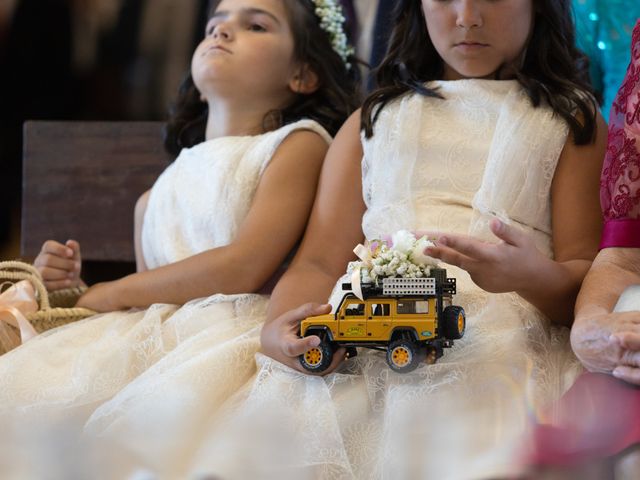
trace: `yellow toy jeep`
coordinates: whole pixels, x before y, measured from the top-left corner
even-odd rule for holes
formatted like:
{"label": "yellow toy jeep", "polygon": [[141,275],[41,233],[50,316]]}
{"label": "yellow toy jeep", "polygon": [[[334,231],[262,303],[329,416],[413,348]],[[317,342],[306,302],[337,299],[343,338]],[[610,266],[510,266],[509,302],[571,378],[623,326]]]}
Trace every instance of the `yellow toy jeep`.
{"label": "yellow toy jeep", "polygon": [[429,278],[385,278],[378,284],[362,284],[362,300],[351,291],[351,284],[343,284],[342,288],[347,291],[334,313],[306,318],[301,324],[300,336],[317,335],[322,343],[299,357],[301,365],[309,371],[317,373],[326,370],[331,363],[335,351],[340,347],[351,349],[361,347],[386,350],[387,364],[396,372],[404,373],[412,371],[422,362],[428,359],[432,362],[443,354],[443,348],[453,346],[453,340],[463,337],[466,323],[463,307],[452,305],[452,297],[456,292],[456,278],[446,278],[446,269],[432,268]]}

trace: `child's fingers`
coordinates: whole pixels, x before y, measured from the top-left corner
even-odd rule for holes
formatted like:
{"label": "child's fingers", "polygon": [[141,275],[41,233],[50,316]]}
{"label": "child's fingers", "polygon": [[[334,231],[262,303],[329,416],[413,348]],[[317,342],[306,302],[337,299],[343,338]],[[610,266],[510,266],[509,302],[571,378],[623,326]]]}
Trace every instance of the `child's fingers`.
{"label": "child's fingers", "polygon": [[76,271],[76,262],[72,259],[65,258],[50,254],[40,254],[34,262],[34,266],[40,271],[44,278],[46,278],[44,271],[47,269],[52,269],[64,271],[67,273],[72,273]]}
{"label": "child's fingers", "polygon": [[59,290],[71,287],[73,282],[69,279],[63,279],[65,280],[44,281],[45,288],[49,291],[52,291]]}
{"label": "child's fingers", "polygon": [[473,260],[457,251],[453,249],[443,246],[427,247],[424,252],[427,255],[439,259],[448,264],[456,266],[464,270],[468,270],[472,267]]}
{"label": "child's fingers", "polygon": [[75,240],[69,239],[65,244],[67,247],[72,249],[73,251],[73,258],[78,261],[80,261],[81,257],[80,244]]}
{"label": "child's fingers", "polygon": [[418,231],[413,231],[413,233],[416,239],[421,239],[419,238],[425,237],[429,240],[433,241],[435,239],[446,234],[441,231],[425,230],[416,230]]}
{"label": "child's fingers", "polygon": [[74,277],[73,272],[63,269],[53,268],[49,266],[45,266],[39,269],[39,270],[44,281],[55,281],[68,279],[70,280]]}
{"label": "child's fingers", "polygon": [[464,256],[478,260],[484,260],[490,258],[490,253],[488,249],[490,245],[468,236],[448,235],[443,235],[436,240],[436,245],[440,245],[456,251]]}
{"label": "child's fingers", "polygon": [[517,246],[521,245],[525,242],[527,237],[525,233],[510,225],[504,223],[496,218],[491,220],[489,225],[491,230],[495,236],[502,240],[507,244]]}
{"label": "child's fingers", "polygon": [[74,254],[73,249],[67,246],[53,240],[47,240],[43,245],[41,250],[41,254],[48,254],[53,255],[64,258],[72,258]]}
{"label": "child's fingers", "polygon": [[320,338],[314,335],[302,338],[290,336],[284,339],[282,346],[283,353],[287,356],[295,358],[305,353],[310,349],[319,345],[320,343]]}

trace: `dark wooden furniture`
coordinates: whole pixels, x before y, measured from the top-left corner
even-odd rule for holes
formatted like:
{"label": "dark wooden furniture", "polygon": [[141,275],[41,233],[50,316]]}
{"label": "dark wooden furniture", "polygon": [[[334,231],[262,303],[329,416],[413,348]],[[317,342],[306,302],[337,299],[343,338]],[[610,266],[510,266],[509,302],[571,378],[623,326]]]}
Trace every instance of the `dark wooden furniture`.
{"label": "dark wooden furniture", "polygon": [[[36,256],[45,240],[54,239],[63,242],[71,238],[80,241],[85,281],[101,280],[133,271],[134,254],[133,241],[133,215],[135,203],[140,194],[148,189],[170,161],[170,157],[164,150],[162,144],[162,122],[88,122],[30,121],[24,125],[21,255],[29,260]],[[93,265],[113,272],[93,278],[86,278]]]}

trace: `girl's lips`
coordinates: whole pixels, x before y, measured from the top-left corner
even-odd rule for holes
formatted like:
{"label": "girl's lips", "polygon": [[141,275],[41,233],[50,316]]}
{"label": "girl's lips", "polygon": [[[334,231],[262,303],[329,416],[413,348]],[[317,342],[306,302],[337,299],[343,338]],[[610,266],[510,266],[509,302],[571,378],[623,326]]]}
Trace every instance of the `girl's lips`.
{"label": "girl's lips", "polygon": [[482,49],[489,46],[487,44],[471,42],[462,42],[454,45],[455,48],[464,52],[474,52]]}
{"label": "girl's lips", "polygon": [[226,48],[219,45],[215,45],[208,48],[207,48],[203,54],[204,55],[211,53],[219,52],[223,52],[231,54],[231,51]]}

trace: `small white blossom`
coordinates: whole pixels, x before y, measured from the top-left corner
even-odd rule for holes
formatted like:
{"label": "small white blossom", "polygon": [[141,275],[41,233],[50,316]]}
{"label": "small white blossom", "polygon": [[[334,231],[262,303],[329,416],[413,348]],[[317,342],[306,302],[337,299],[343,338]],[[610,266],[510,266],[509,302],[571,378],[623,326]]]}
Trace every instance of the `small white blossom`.
{"label": "small white blossom", "polygon": [[428,247],[436,246],[436,245],[425,237],[421,237],[420,239],[416,241],[410,255],[413,262],[419,265],[430,266],[437,266],[437,260],[429,256],[424,254],[424,250]]}
{"label": "small white blossom", "polygon": [[405,253],[409,253],[414,245],[416,241],[415,237],[412,233],[405,230],[401,230],[392,235],[393,248],[397,251]]}
{"label": "small white blossom", "polygon": [[421,278],[429,275],[431,267],[437,267],[437,260],[424,254],[424,249],[434,244],[423,236],[418,241],[412,233],[405,231],[399,231],[393,237],[393,246],[389,247],[386,243],[378,241],[370,242],[378,246],[371,251],[371,255],[366,256],[367,261],[351,262],[348,272],[351,273],[356,266],[360,268],[362,283],[377,282],[380,278],[391,277]]}
{"label": "small white blossom", "polygon": [[348,69],[352,66],[348,61],[349,56],[354,55],[354,50],[348,43],[346,35],[343,26],[345,18],[342,12],[342,8],[336,0],[312,0],[315,6],[315,12],[320,20],[320,27],[329,34],[332,46],[334,50],[342,59],[345,63]]}

